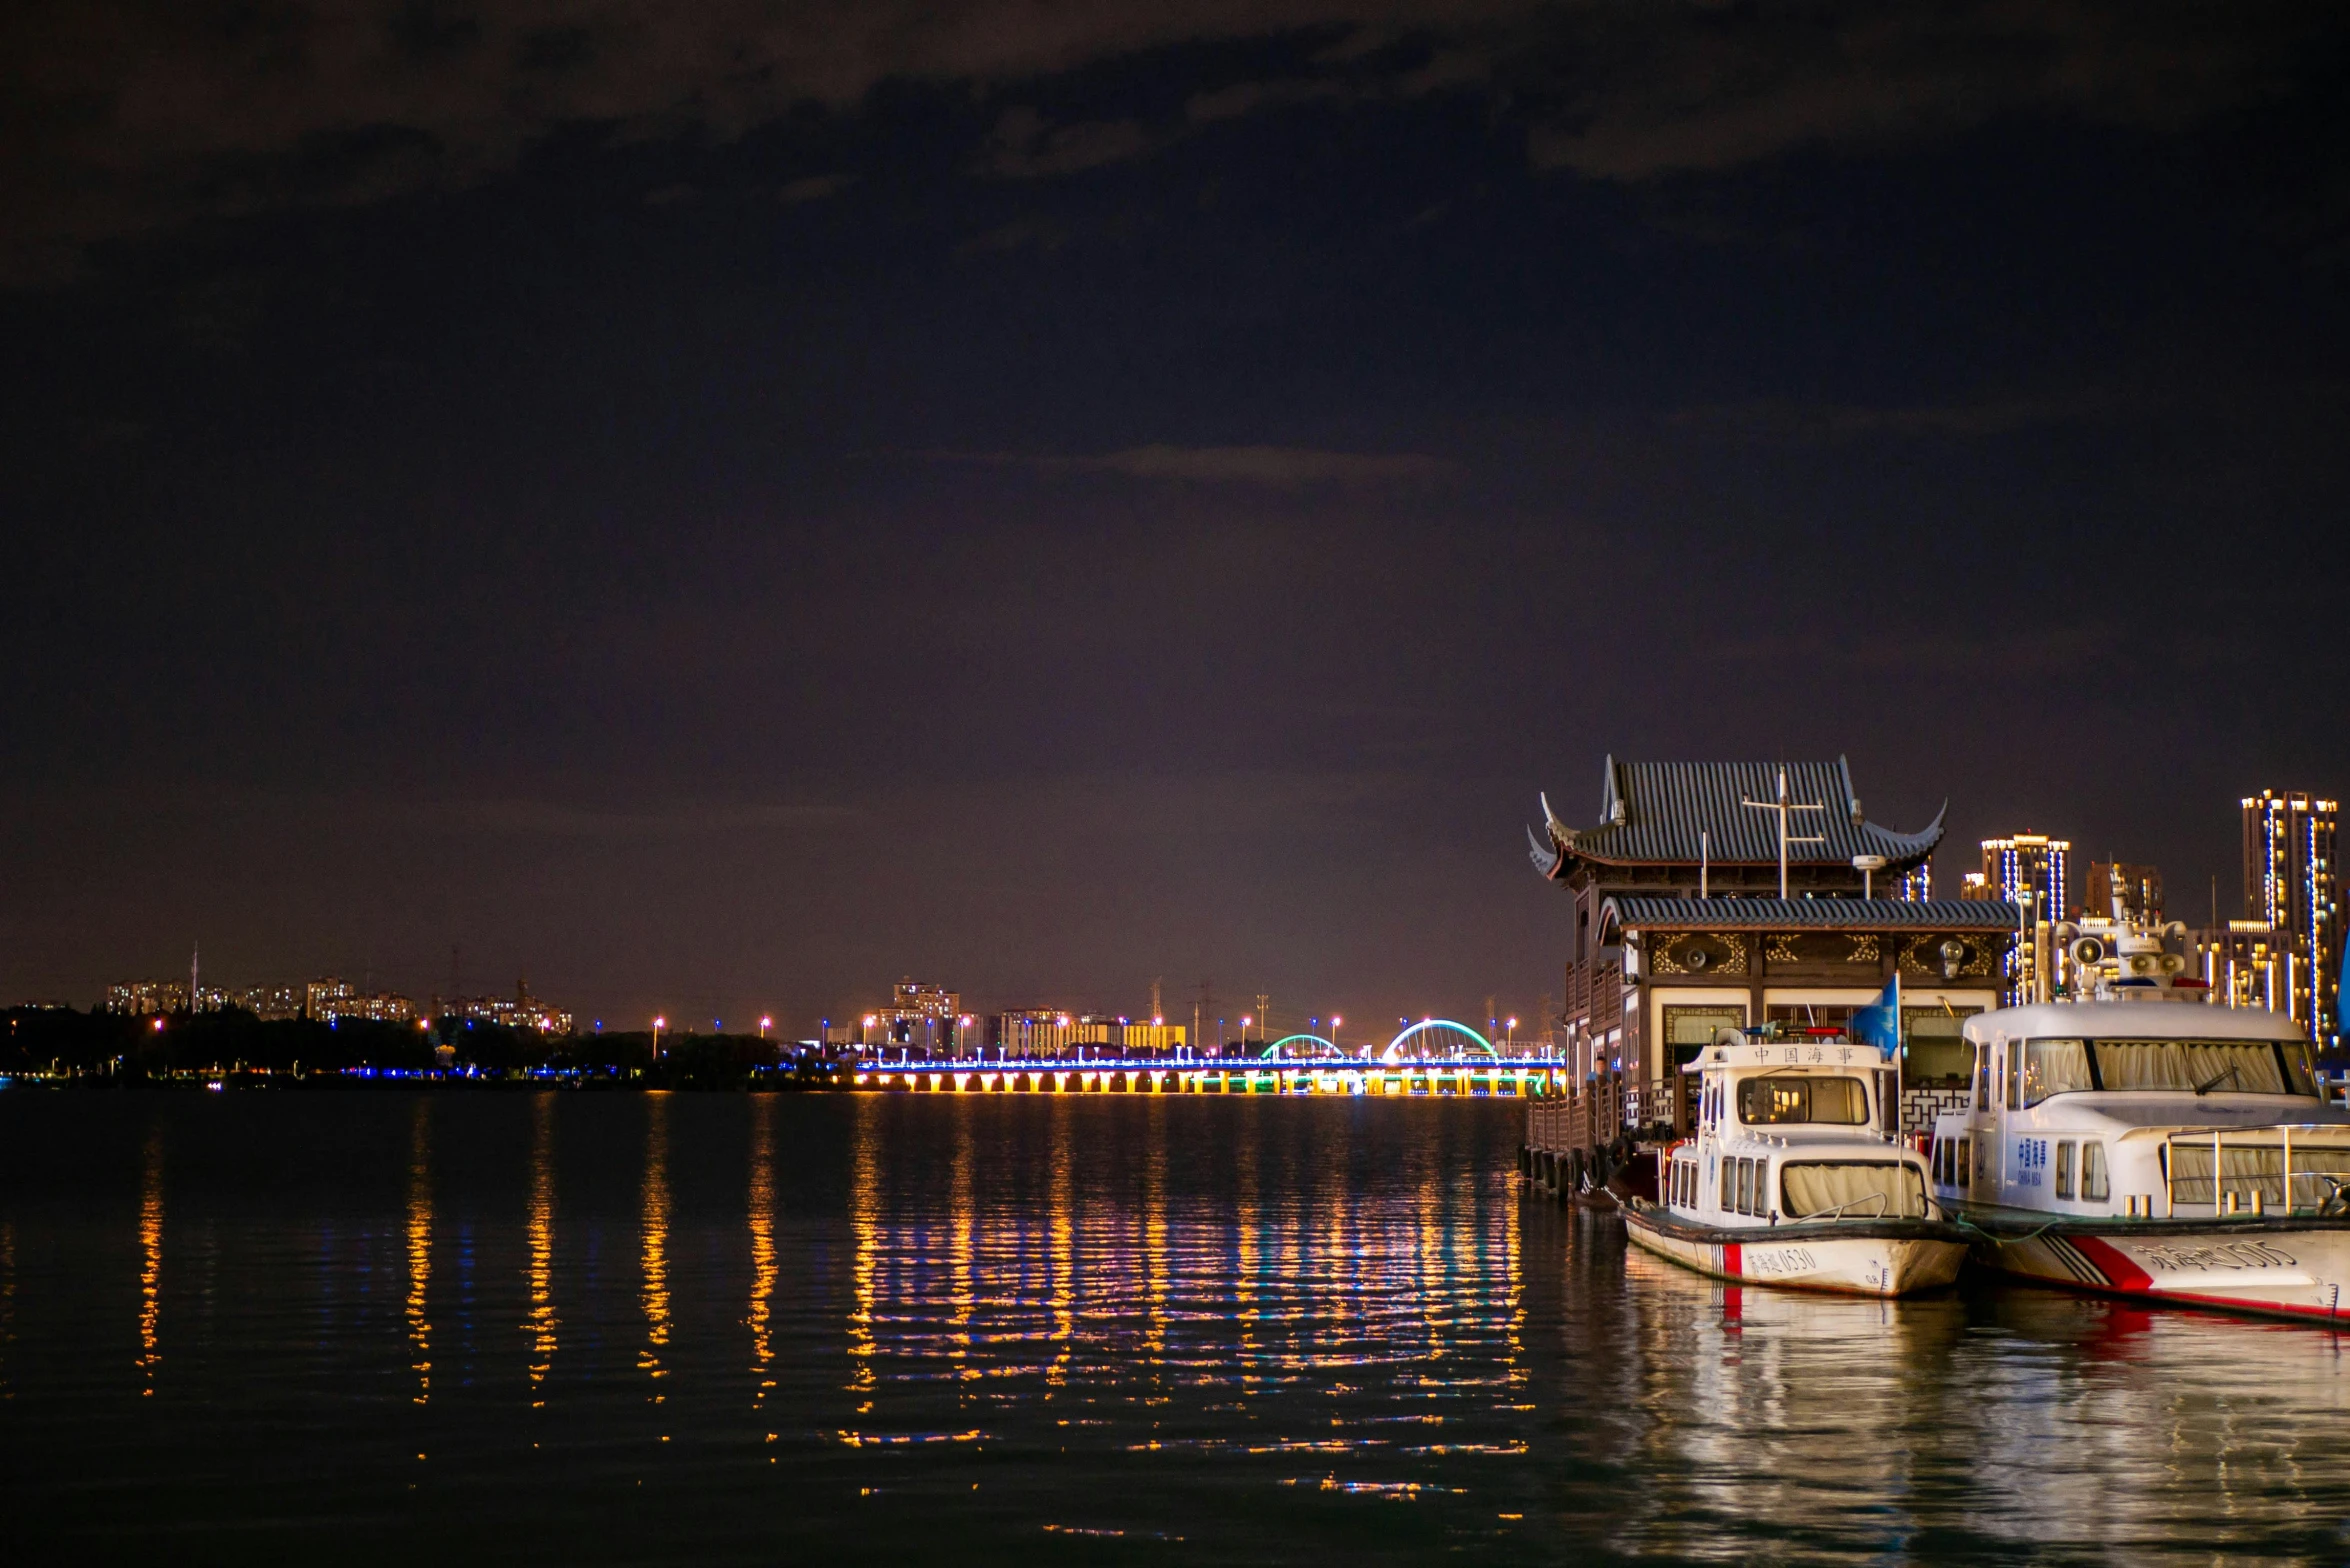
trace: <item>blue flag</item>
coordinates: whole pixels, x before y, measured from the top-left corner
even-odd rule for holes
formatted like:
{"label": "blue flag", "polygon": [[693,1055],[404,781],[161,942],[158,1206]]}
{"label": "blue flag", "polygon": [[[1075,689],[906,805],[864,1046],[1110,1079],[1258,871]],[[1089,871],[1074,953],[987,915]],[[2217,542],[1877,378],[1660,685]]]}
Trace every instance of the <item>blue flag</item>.
{"label": "blue flag", "polygon": [[1896,973],[1874,1003],[1855,1010],[1852,1021],[1853,1036],[1858,1042],[1875,1045],[1889,1061],[1897,1056],[1900,1048],[1900,982]]}

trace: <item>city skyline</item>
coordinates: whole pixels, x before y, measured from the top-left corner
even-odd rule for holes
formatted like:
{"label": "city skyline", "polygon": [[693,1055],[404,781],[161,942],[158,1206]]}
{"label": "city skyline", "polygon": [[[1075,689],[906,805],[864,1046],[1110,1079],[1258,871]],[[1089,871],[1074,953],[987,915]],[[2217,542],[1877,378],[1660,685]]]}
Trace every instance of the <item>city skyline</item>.
{"label": "city skyline", "polygon": [[[953,1050],[959,1016],[963,1034],[995,1043],[1002,1019],[1025,1012],[1071,1033],[1076,1020],[1146,1020],[1154,1016],[1147,1006],[1125,1004],[1112,988],[1070,979],[1018,988],[955,990],[907,976],[896,982],[864,982],[812,1002],[782,1000],[748,983],[731,988],[724,997],[660,992],[630,1008],[582,1006],[567,1013],[581,1032],[647,1030],[655,1017],[682,1032],[796,1032],[796,1037],[837,1044],[860,1043],[890,1016],[934,1018],[941,1025],[922,1041],[890,1036],[896,1045],[923,1044],[945,1055]],[[2143,917],[2135,902],[2150,891],[2160,907],[2163,883],[2160,865],[2142,859],[2091,860],[2075,874],[2071,840],[2043,832],[2013,832],[1979,841],[1980,871],[1966,873],[1952,890],[1961,898],[2006,898],[2011,885],[2031,887],[2042,900],[2061,882],[2063,908],[2099,916],[2087,903],[2094,877],[2117,865],[2128,875],[2132,914]],[[2232,955],[2244,967],[2234,994],[2249,1002],[2277,990],[2277,1008],[2307,1014],[2311,937],[2287,925],[2275,936],[2267,921],[2224,916],[2219,927],[2190,920],[2195,937],[2224,972]],[[1262,1023],[1249,1004],[1253,986],[1217,997],[1212,980],[1173,985],[1161,973],[1143,986],[1169,1030],[1181,1025],[1188,1040],[1213,1041],[1217,1023],[1231,1039]],[[2280,896],[2255,878],[2255,808],[2265,803],[2306,812],[2313,802],[2323,827],[2299,834],[2324,847],[2315,862],[2320,876],[2331,869],[2331,800],[2307,791],[2265,791],[2238,799],[2244,825],[2242,908],[2249,912]],[[1531,980],[1517,987],[1486,986],[1483,1001],[1508,993],[1513,999],[1488,1016],[1467,1004],[1469,987],[1453,987],[1451,1004],[1430,1010],[1424,995],[1394,1017],[1399,1025],[1430,1017],[1450,1017],[1538,1034],[1543,1015]],[[1396,1003],[1342,1001],[1287,1007],[1281,1010],[1302,1026],[1352,1008],[1363,1025],[1386,1017]],[[420,1017],[445,998],[428,986],[409,993],[382,987],[376,994],[396,1006],[353,1015]],[[232,1000],[267,1017],[251,1000],[262,989],[282,990],[290,1001],[303,988],[280,979],[228,989],[206,986],[212,1007]],[[2323,975],[2338,983],[2342,952],[2338,928],[2316,944]],[[488,993],[466,1001],[459,1015],[503,1018],[513,1003]],[[1881,897],[1918,898],[1917,877],[1888,871]],[[1966,854],[1965,845],[1945,839],[1926,853],[1919,870],[1929,874],[1936,855]],[[2286,975],[2285,951],[2298,953],[2300,984],[2266,974],[2272,948],[2279,977]],[[1542,978],[1544,1003],[1559,995],[1556,954]],[[175,990],[184,1003],[186,983],[164,979],[135,982],[151,989]],[[1349,987],[1348,997],[1379,996],[1377,986]],[[1560,930],[1561,952],[1571,951],[1572,933]],[[109,979],[104,991],[119,991],[127,982]],[[528,977],[517,983],[521,996],[529,997]],[[2330,1001],[2332,987],[2321,980],[2320,991]],[[1215,1003],[1212,1010],[1201,1011],[1203,997]],[[1553,1014],[1552,1027],[1572,1021]]]}

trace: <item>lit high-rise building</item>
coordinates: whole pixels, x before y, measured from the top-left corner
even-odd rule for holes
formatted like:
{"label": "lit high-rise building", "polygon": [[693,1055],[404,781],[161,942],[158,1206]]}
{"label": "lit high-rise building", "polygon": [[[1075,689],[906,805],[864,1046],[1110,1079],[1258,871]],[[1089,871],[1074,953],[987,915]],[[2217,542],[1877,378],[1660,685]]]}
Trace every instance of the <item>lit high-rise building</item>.
{"label": "lit high-rise building", "polygon": [[1981,841],[1984,895],[1993,899],[2016,901],[2027,891],[2033,895],[2035,918],[2063,919],[2070,908],[2070,841],[2035,834],[2022,834]]}
{"label": "lit high-rise building", "polygon": [[2247,918],[2272,928],[2286,969],[2286,1007],[2323,1049],[2339,1048],[2338,991],[2342,953],[2341,920],[2334,862],[2338,803],[2305,792],[2264,791],[2241,800]]}
{"label": "lit high-rise building", "polygon": [[[2070,911],[2070,841],[2039,834],[2019,834],[2009,837],[1983,840],[1980,882],[1971,876],[1962,896],[2025,904],[2034,927],[2063,920]],[[2006,955],[2006,1001],[2013,1006],[2028,999],[2029,977],[2038,972],[2037,929]]]}

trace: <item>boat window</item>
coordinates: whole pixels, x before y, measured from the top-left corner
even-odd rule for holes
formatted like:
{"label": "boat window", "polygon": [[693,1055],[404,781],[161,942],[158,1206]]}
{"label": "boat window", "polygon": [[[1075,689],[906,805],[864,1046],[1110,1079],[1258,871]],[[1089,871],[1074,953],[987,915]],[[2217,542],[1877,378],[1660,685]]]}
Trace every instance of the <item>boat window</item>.
{"label": "boat window", "polygon": [[1739,1109],[1741,1120],[1752,1125],[1803,1123],[1864,1126],[1868,1119],[1867,1093],[1860,1078],[1806,1076],[1753,1077],[1740,1082]]}
{"label": "boat window", "polygon": [[2023,1064],[2023,1041],[2012,1041],[2006,1046],[2003,1061],[2003,1075],[2006,1087],[2005,1092],[2007,1109],[2019,1109],[2022,1103],[2020,1096]]}
{"label": "boat window", "polygon": [[1991,1055],[1989,1046],[1977,1044],[1976,1049],[1976,1061],[1974,1098],[1974,1109],[1978,1111],[1987,1110],[1991,1103],[1990,1079],[1991,1067]]}
{"label": "boat window", "polygon": [[2083,1201],[2107,1201],[2109,1194],[2105,1156],[2101,1142],[2089,1141],[2082,1144],[2080,1154],[2080,1196]]}
{"label": "boat window", "polygon": [[1736,1213],[1752,1214],[1752,1183],[1753,1163],[1752,1159],[1742,1158],[1737,1163]]}
{"label": "boat window", "polygon": [[2287,1093],[2316,1097],[2318,1091],[2313,1074],[2310,1043],[2305,1041],[2280,1042],[2279,1050],[2284,1064]]}
{"label": "boat window", "polygon": [[1952,1185],[1964,1188],[1971,1182],[1971,1138],[1962,1137],[1957,1142],[1954,1158],[1955,1172]]}
{"label": "boat window", "polygon": [[2021,1046],[2023,1106],[2032,1106],[2056,1094],[2094,1089],[2085,1042],[2078,1039],[2030,1040]]}
{"label": "boat window", "polygon": [[1921,1218],[1927,1213],[1925,1185],[1916,1167],[1905,1162],[1790,1162],[1782,1167],[1782,1213],[1791,1220],[1829,1213],[1841,1218]]}
{"label": "boat window", "polygon": [[2091,1042],[2096,1073],[2105,1090],[2191,1090],[2199,1092],[2278,1094],[2315,1092],[2308,1089],[2288,1089],[2284,1064],[2286,1053],[2277,1042],[2210,1040],[2098,1040]]}
{"label": "boat window", "polygon": [[2071,1141],[2060,1141],[2056,1144],[2053,1177],[2053,1190],[2055,1198],[2068,1201],[2073,1195],[2074,1162],[2076,1145]]}
{"label": "boat window", "polygon": [[1721,1167],[1721,1187],[1719,1207],[1723,1213],[1735,1212],[1735,1161],[1723,1160]]}

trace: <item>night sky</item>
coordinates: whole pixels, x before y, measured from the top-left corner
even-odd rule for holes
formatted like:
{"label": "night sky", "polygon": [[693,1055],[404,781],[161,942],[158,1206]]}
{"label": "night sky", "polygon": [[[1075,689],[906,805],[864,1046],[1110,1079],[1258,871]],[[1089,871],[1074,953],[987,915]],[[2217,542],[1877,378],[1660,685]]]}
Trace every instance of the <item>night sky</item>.
{"label": "night sky", "polygon": [[1182,1022],[1203,977],[1235,1018],[1262,989],[1287,1013],[1530,1013],[1559,980],[1564,903],[1526,864],[1539,787],[1571,823],[1595,820],[1602,758],[1849,757],[1871,817],[1910,830],[1950,799],[1949,887],[1986,833],[2041,830],[2166,871],[2174,915],[2241,912],[2236,798],[2261,786],[2349,791],[2342,519],[2350,491],[2350,35],[2332,6],[1422,4],[1420,0],[1132,0],[1118,4],[134,4],[27,0],[0,22],[0,428],[8,592],[0,824],[0,997],[93,1001],[107,981],[186,970],[229,985],[334,972],[411,992],[510,990],[516,975],[590,1019],[841,1015],[904,973],[959,986],[973,1003],[1143,1011],[1155,976]]}

